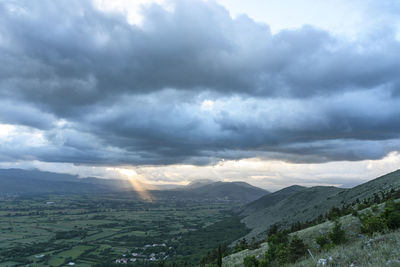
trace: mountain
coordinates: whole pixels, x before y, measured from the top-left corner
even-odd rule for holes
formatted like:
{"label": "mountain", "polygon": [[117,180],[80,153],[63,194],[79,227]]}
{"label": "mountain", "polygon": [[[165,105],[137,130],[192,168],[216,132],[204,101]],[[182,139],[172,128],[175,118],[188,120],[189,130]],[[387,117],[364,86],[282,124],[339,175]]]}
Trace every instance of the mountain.
{"label": "mountain", "polygon": [[31,194],[54,193],[72,193],[95,192],[103,192],[109,189],[104,185],[85,182],[76,176],[65,174],[60,174],[35,170],[7,169],[0,169],[0,194]]}
{"label": "mountain", "polygon": [[[129,182],[125,180],[111,179],[100,179],[91,177],[87,178],[80,178],[77,176],[66,174],[60,174],[35,170],[7,169],[0,169],[0,194],[32,194],[85,193],[125,192],[129,191],[134,193],[135,190]],[[249,203],[269,193],[264,190],[253,186],[244,182],[214,182],[210,180],[198,180],[187,186],[167,190],[162,188],[155,190],[150,190],[150,195],[156,199],[162,200],[165,199],[192,199],[205,200],[216,199]]]}
{"label": "mountain", "polygon": [[293,222],[300,221],[306,221],[316,217],[329,211],[337,202],[326,201],[327,199],[336,197],[341,192],[347,190],[330,186],[320,186],[307,188],[299,186],[291,186],[293,187],[286,188],[264,197],[246,206],[241,213],[241,215],[246,217],[242,220],[248,228],[252,229],[248,236],[249,237],[264,238],[267,230],[273,224],[278,223],[284,226],[290,226]]}
{"label": "mountain", "polygon": [[293,194],[306,188],[306,187],[295,185],[288,187],[273,193],[268,194],[249,204],[245,206],[241,213],[242,217],[243,215],[247,216],[251,214],[252,214],[258,210],[265,209],[274,205]]}
{"label": "mountain", "polygon": [[350,204],[357,200],[361,200],[372,197],[376,194],[389,191],[392,188],[400,188],[400,170],[398,170],[375,179],[350,189],[323,186],[309,187],[294,186],[288,187],[260,198],[246,205],[238,214],[245,217],[242,220],[251,231],[245,238],[257,237],[255,238],[264,238],[269,227],[273,224],[277,223],[283,226],[288,226],[297,221],[305,222],[327,213],[334,207],[340,207],[345,204]]}
{"label": "mountain", "polygon": [[124,180],[110,179],[102,179],[90,177],[86,178],[80,178],[76,175],[62,174],[50,172],[35,170],[9,169],[0,169],[0,194],[47,194],[70,193],[98,193],[122,191],[132,191],[132,188],[129,183]]}
{"label": "mountain", "polygon": [[400,170],[395,171],[379,177],[375,179],[357,186],[350,189],[343,193],[342,198],[345,203],[352,203],[358,199],[361,200],[373,196],[374,193],[378,194],[382,191],[388,191],[392,188],[400,188]]}
{"label": "mountain", "polygon": [[216,198],[230,200],[236,200],[247,203],[255,200],[269,193],[269,192],[263,189],[256,187],[244,182],[211,182],[213,183],[208,183],[199,186],[186,188],[184,190],[192,195],[202,196],[206,198]]}
{"label": "mountain", "polygon": [[214,200],[230,201],[239,202],[245,204],[253,201],[269,193],[269,192],[263,189],[256,187],[244,182],[214,182],[201,185],[197,184],[193,187],[189,186],[168,190],[156,190],[150,191],[151,195],[156,199],[160,200],[177,199],[185,200],[186,199],[203,201]]}
{"label": "mountain", "polygon": [[197,179],[199,180],[195,180],[189,183],[186,187],[187,188],[195,188],[202,187],[202,186],[210,184],[215,182],[215,181],[208,179]]}

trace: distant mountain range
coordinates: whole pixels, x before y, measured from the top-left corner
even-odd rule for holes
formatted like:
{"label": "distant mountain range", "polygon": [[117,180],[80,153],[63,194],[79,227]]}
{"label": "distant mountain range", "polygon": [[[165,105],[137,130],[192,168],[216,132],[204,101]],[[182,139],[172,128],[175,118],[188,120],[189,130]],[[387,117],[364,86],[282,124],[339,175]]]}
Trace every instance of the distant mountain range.
{"label": "distant mountain range", "polygon": [[[243,221],[251,230],[249,237],[256,237],[263,238],[267,229],[274,223],[288,226],[297,221],[304,222],[325,214],[333,207],[337,207],[370,197],[377,193],[400,187],[400,170],[375,179],[350,189],[339,188],[330,186],[305,187],[296,185],[288,187],[273,193],[267,191],[243,182],[217,182],[205,179],[194,181],[188,185],[166,190],[150,190],[150,195],[156,200],[181,199],[200,200],[221,200],[241,202],[246,205],[237,212],[243,217]],[[0,195],[9,194],[27,195],[38,194],[82,194],[99,193],[130,192],[134,197],[135,192],[131,185],[125,180],[89,178],[79,178],[73,175],[52,173],[35,170],[7,169],[0,169]],[[169,188],[174,187],[170,184]]]}
{"label": "distant mountain range", "polygon": [[191,196],[195,196],[207,198],[217,198],[229,200],[236,200],[244,202],[250,202],[255,200],[265,195],[269,194],[269,192],[263,189],[256,187],[244,182],[214,182],[210,181],[205,183],[203,180],[203,183],[197,183],[190,185],[182,190],[184,192]]}
{"label": "distant mountain range", "polygon": [[[25,195],[40,194],[66,194],[99,193],[128,192],[135,193],[135,190],[127,180],[89,178],[79,178],[78,176],[33,170],[11,169],[0,169],[0,195],[11,194]],[[150,190],[150,195],[156,199],[180,199],[215,200],[215,199],[248,203],[270,193],[267,191],[244,182],[218,182],[203,179],[194,181],[186,186],[176,186],[170,185],[159,190]]]}
{"label": "distant mountain range", "polygon": [[78,176],[33,170],[11,169],[0,169],[0,194],[42,194],[75,193],[83,193],[88,192],[92,193],[99,192],[105,192],[114,191],[120,189],[118,184],[107,181],[102,181],[102,179],[90,178],[84,179],[78,178]]}
{"label": "distant mountain range", "polygon": [[271,225],[277,223],[283,226],[288,226],[297,221],[302,222],[313,219],[330,211],[332,207],[340,207],[345,204],[350,204],[357,200],[361,200],[371,197],[377,193],[389,191],[392,188],[400,188],[400,170],[398,170],[375,179],[350,189],[339,188],[330,186],[305,187],[294,185],[264,196],[248,204],[241,210],[237,213],[244,217],[243,221],[252,231],[246,236],[247,238],[254,237],[262,239]]}

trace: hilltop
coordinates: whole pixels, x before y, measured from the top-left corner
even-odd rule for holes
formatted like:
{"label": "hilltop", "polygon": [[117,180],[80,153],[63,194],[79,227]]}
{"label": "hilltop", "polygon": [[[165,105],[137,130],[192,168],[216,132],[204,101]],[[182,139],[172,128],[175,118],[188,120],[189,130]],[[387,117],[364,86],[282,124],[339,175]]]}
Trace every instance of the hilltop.
{"label": "hilltop", "polygon": [[196,195],[200,195],[207,198],[218,198],[230,200],[239,200],[247,203],[255,200],[261,197],[269,194],[269,192],[265,190],[251,185],[245,182],[215,182],[211,183],[207,183],[200,186],[192,187],[185,190],[193,196]]}

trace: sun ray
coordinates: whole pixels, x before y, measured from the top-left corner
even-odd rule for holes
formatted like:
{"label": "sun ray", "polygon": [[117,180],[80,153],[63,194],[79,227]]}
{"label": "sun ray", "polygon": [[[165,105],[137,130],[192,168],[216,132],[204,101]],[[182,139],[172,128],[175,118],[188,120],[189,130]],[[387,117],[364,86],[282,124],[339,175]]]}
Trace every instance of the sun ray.
{"label": "sun ray", "polygon": [[151,189],[149,185],[140,181],[141,177],[143,179],[135,170],[131,169],[119,168],[115,168],[116,171],[127,178],[127,180],[132,188],[136,191],[141,199],[145,201],[152,202],[154,199],[149,190]]}

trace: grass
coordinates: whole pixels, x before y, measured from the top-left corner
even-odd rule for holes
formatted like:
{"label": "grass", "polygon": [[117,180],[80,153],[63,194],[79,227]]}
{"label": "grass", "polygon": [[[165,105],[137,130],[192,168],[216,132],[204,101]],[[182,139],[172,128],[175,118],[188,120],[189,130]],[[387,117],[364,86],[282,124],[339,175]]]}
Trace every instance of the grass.
{"label": "grass", "polygon": [[[315,266],[319,259],[333,259],[329,261],[327,266],[350,266],[352,263],[355,266],[371,267],[382,266],[400,266],[400,231],[383,234],[377,234],[370,238],[363,239],[333,248],[333,249],[315,254],[315,261],[309,256],[302,260],[297,262],[294,266]],[[367,241],[372,240],[371,243]],[[293,264],[286,266],[293,266]]]}
{"label": "grass", "polygon": [[[359,219],[352,215],[347,215],[340,218],[339,220],[343,228],[346,232],[347,243],[329,250],[321,252],[315,240],[319,236],[327,233],[331,231],[334,225],[334,221],[329,221],[295,232],[289,235],[297,235],[303,240],[314,256],[316,260],[312,260],[311,256],[307,255],[303,260],[297,262],[294,266],[316,266],[319,259],[327,259],[332,256],[333,261],[327,266],[349,266],[353,263],[357,266],[400,266],[400,231],[392,232],[384,234],[377,234],[373,237],[369,237],[362,235],[360,229],[361,223]],[[243,266],[243,261],[246,256],[255,256],[262,259],[268,248],[267,242],[261,244],[261,247],[255,250],[249,250],[247,249],[223,258],[223,267]],[[379,204],[375,213],[380,213],[383,209],[385,204]],[[364,246],[371,239],[376,240],[383,239],[381,242],[372,242],[370,246]],[[370,207],[359,212],[362,213],[372,211]]]}
{"label": "grass", "polygon": [[67,258],[70,258],[72,262],[75,258],[76,259],[87,250],[91,248],[93,248],[89,246],[76,246],[71,249],[63,251],[55,255],[52,255],[49,261],[49,264],[52,266],[56,266],[63,265]]}
{"label": "grass", "polygon": [[263,242],[260,246],[260,248],[252,250],[246,249],[242,251],[224,257],[223,262],[223,267],[243,266],[242,265],[243,261],[245,257],[250,256],[262,257],[262,255],[264,255],[268,248],[268,244]]}

